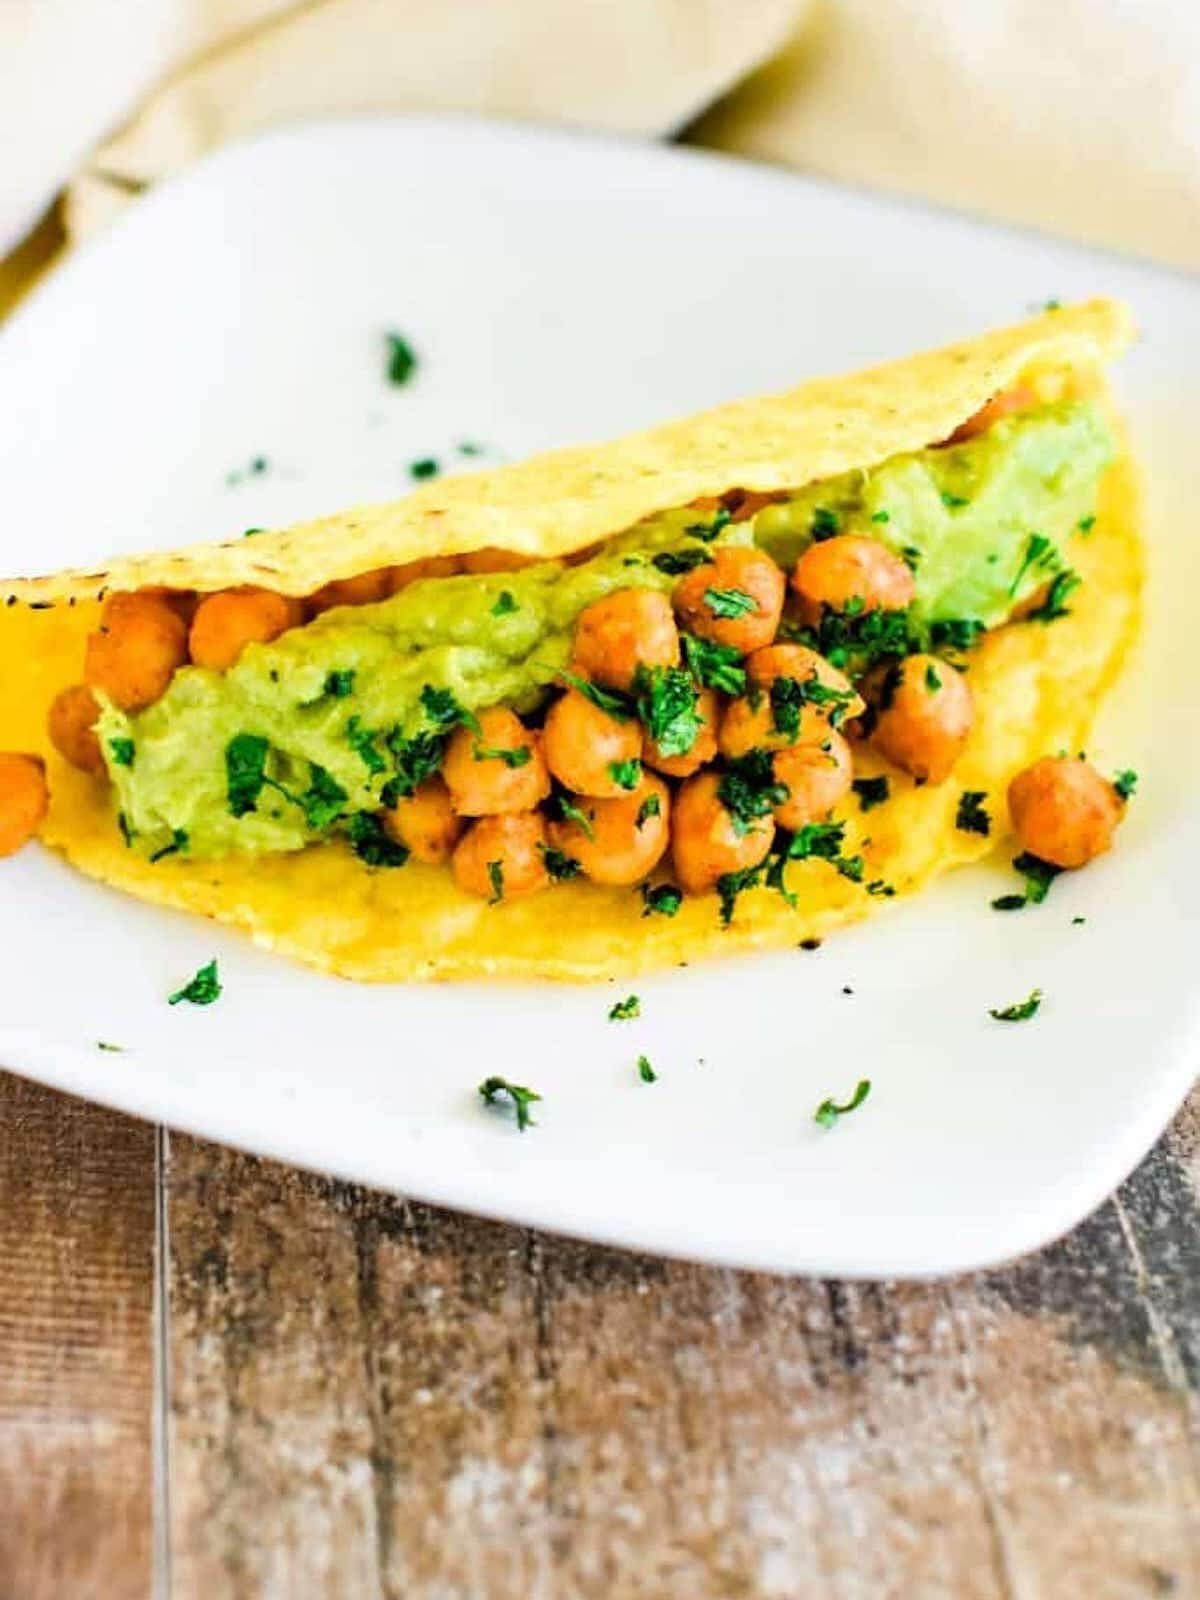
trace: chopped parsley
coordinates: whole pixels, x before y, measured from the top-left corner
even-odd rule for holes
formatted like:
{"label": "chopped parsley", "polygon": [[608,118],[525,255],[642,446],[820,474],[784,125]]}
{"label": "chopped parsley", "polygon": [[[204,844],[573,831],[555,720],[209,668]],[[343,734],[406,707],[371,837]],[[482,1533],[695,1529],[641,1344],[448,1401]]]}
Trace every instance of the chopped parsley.
{"label": "chopped parsley", "polygon": [[631,759],[623,761],[609,762],[607,769],[609,774],[615,783],[625,791],[632,791],[638,787],[642,777],[642,767],[639,759]]}
{"label": "chopped parsley", "polygon": [[580,860],[552,846],[542,846],[544,864],[550,877],[556,881],[567,881],[580,875],[582,868]]}
{"label": "chopped parsley", "polygon": [[814,541],[821,542],[837,535],[841,527],[841,519],[836,510],[826,506],[817,506],[814,510],[810,525],[810,534]]}
{"label": "chopped parsley", "polygon": [[652,887],[643,883],[640,891],[645,904],[642,916],[647,917],[656,913],[671,918],[677,914],[682,904],[683,894],[674,884],[663,884]]}
{"label": "chopped parsley", "polygon": [[503,864],[499,859],[487,862],[487,871],[492,890],[492,895],[488,903],[495,904],[501,901],[504,895],[504,883]]}
{"label": "chopped parsley", "polygon": [[769,692],[774,730],[793,741],[799,736],[803,706],[810,704],[827,711],[830,724],[836,729],[845,718],[849,707],[857,697],[853,690],[840,690],[822,683],[814,673],[803,679],[781,676],[772,681]]}
{"label": "chopped parsley", "polygon": [[864,672],[882,660],[907,654],[910,648],[910,616],[908,610],[866,610],[861,600],[851,600],[841,611],[823,606],[820,621],[816,628],[789,630],[789,634],[824,656],[835,668],[844,669],[852,665],[855,672]]}
{"label": "chopped parsley", "polygon": [[864,813],[885,802],[889,796],[889,780],[885,774],[876,777],[854,779],[851,787],[858,798],[861,809]]}
{"label": "chopped parsley", "polygon": [[486,447],[477,441],[465,440],[459,443],[457,447],[459,453],[466,457],[478,457],[484,453]]}
{"label": "chopped parsley", "polygon": [[436,458],[427,457],[411,461],[408,468],[410,476],[417,481],[424,481],[436,477],[440,471],[440,464]]}
{"label": "chopped parsley", "polygon": [[480,731],[479,723],[473,713],[467,710],[460,704],[451,690],[425,684],[420,693],[420,704],[429,721],[444,731],[458,725],[465,725],[478,735]]}
{"label": "chopped parsley", "polygon": [[661,815],[661,803],[657,793],[650,793],[643,801],[640,807],[635,820],[636,829],[640,830],[650,818]]}
{"label": "chopped parsley", "polygon": [[701,686],[732,695],[742,694],[746,684],[746,672],[741,663],[741,656],[734,648],[709,641],[687,633],[681,636],[686,663],[692,675]]}
{"label": "chopped parsley", "polygon": [[747,592],[738,588],[718,589],[709,587],[704,591],[704,601],[713,617],[722,620],[736,620],[760,609],[757,600]]}
{"label": "chopped parsley", "polygon": [[1025,877],[1025,889],[1023,894],[1009,894],[992,901],[992,908],[1001,911],[1022,910],[1026,904],[1041,904],[1046,898],[1052,883],[1062,869],[1026,851],[1013,859],[1012,866]]}
{"label": "chopped parsley", "polygon": [[884,509],[880,509],[872,514],[870,519],[872,523],[885,524],[890,521],[890,514],[888,510]]}
{"label": "chopped parsley", "polygon": [[1090,533],[1095,524],[1097,519],[1095,514],[1089,514],[1078,521],[1077,526],[1078,531],[1086,535]]}
{"label": "chopped parsley", "polygon": [[127,848],[131,847],[134,836],[127,817],[123,810],[117,812],[117,823],[124,843]]}
{"label": "chopped parsley", "polygon": [[787,865],[794,860],[816,859],[829,862],[840,875],[859,884],[864,874],[864,861],[861,855],[847,856],[843,854],[845,823],[806,823],[794,835],[782,830],[776,836],[775,848],[764,863],[766,871],[766,885],[779,893],[788,905],[794,908],[797,903],[794,893],[786,886],[785,875]]}
{"label": "chopped parsley", "polygon": [[324,831],[340,816],[349,797],[346,791],[326,769],[313,762],[310,768],[310,786],[300,798],[299,803],[304,811],[306,824],[315,831]]}
{"label": "chopped parsley", "polygon": [[720,919],[723,926],[728,927],[731,923],[737,901],[742,893],[759,885],[763,875],[763,866],[759,865],[724,874],[717,880],[716,887],[720,904]]}
{"label": "chopped parsley", "polygon": [[118,1044],[106,1041],[100,1040],[96,1042],[96,1048],[102,1052],[113,1053],[123,1053],[124,1047]]}
{"label": "chopped parsley", "polygon": [[358,812],[351,817],[349,827],[349,838],[354,854],[369,867],[394,868],[402,867],[408,862],[410,851],[404,846],[396,842],[388,835],[377,816],[365,812]]}
{"label": "chopped parsley", "polygon": [[838,1103],[830,1097],[822,1101],[814,1113],[814,1119],[822,1128],[833,1128],[840,1118],[851,1113],[863,1104],[871,1091],[871,1080],[864,1079],[859,1081],[850,1099],[844,1103]]}
{"label": "chopped parsley", "polygon": [[964,790],[960,796],[956,814],[955,827],[960,831],[978,834],[985,837],[990,834],[991,818],[984,805],[987,798],[987,791]]}
{"label": "chopped parsley", "polygon": [[754,748],[743,757],[729,760],[718,784],[718,798],[730,816],[735,834],[743,836],[750,832],[755,821],[770,814],[774,807],[787,801],[790,791],[774,777],[771,752]]}
{"label": "chopped parsley", "polygon": [[520,609],[519,605],[511,591],[506,589],[501,591],[491,609],[491,615],[501,617],[512,614]]}
{"label": "chopped parsley", "polygon": [[247,538],[259,535],[269,531],[265,528],[261,527],[252,527],[245,529],[241,537]]}
{"label": "chopped parsley", "polygon": [[942,680],[935,665],[931,663],[926,666],[924,677],[925,687],[931,694],[939,691],[942,686]]}
{"label": "chopped parsley", "polygon": [[919,547],[912,545],[905,545],[900,552],[905,563],[913,573],[917,572],[922,556],[922,552]]}
{"label": "chopped parsley", "polygon": [[640,1054],[637,1063],[639,1077],[642,1082],[649,1084],[657,1081],[657,1075],[649,1060],[645,1054]]}
{"label": "chopped parsley", "polygon": [[118,766],[129,767],[133,765],[135,753],[134,740],[123,737],[116,737],[108,741],[109,750],[114,764]]}
{"label": "chopped parsley", "polygon": [[217,961],[215,959],[202,966],[186,984],[168,997],[168,1004],[172,1006],[185,1002],[199,1006],[207,1006],[216,1001],[222,993],[222,985],[219,977]]}
{"label": "chopped parsley", "polygon": [[1023,556],[1009,590],[1010,597],[1015,596],[1024,578],[1032,571],[1054,569],[1060,564],[1061,559],[1054,543],[1046,536],[1039,533],[1032,533],[1029,537]]}
{"label": "chopped parsley", "polygon": [[1064,602],[1082,583],[1082,578],[1074,569],[1066,568],[1055,575],[1050,584],[1045,600],[1036,608],[1028,613],[1026,620],[1048,623],[1070,614],[1070,609]]}
{"label": "chopped parsley", "polygon": [[228,809],[233,817],[239,818],[256,809],[257,803],[266,779],[265,770],[269,746],[266,737],[243,732],[234,736],[226,745],[225,758]]}
{"label": "chopped parsley", "polygon": [[170,842],[153,852],[148,859],[150,864],[154,864],[174,854],[186,852],[189,844],[189,836],[186,830],[176,828],[172,830],[172,838]]}
{"label": "chopped parsley", "polygon": [[1128,802],[1136,791],[1139,779],[1137,772],[1132,769],[1123,769],[1112,779],[1114,789],[1123,802]]}
{"label": "chopped parsley", "polygon": [[353,692],[356,675],[355,669],[338,669],[328,672],[325,678],[322,692],[331,698],[340,699],[350,696]]}
{"label": "chopped parsley", "polygon": [[710,522],[699,522],[686,525],[684,532],[706,543],[712,542],[731,521],[731,514],[727,507],[721,506],[715,512]]}
{"label": "chopped parsley", "polygon": [[930,648],[937,652],[960,654],[968,652],[977,644],[979,637],[985,630],[985,625],[981,620],[970,618],[955,618],[936,621],[930,624],[929,633]]}
{"label": "chopped parsley", "polygon": [[691,751],[703,725],[697,710],[697,690],[689,673],[680,668],[639,667],[635,682],[636,706],[639,717],[660,754],[665,757],[684,755]]}
{"label": "chopped parsley", "polygon": [[989,1008],[989,1015],[996,1020],[1004,1022],[1021,1022],[1031,1019],[1038,1011],[1044,998],[1042,990],[1035,988],[1025,1000],[1002,1008]]}
{"label": "chopped parsley", "polygon": [[515,747],[484,747],[476,742],[473,751],[475,761],[501,760],[508,769],[518,769],[528,764],[532,758],[532,749],[528,746],[523,745]]}
{"label": "chopped parsley", "polygon": [[957,509],[971,504],[968,498],[949,491],[943,490],[940,497],[944,505],[949,509]]}
{"label": "chopped parsley", "polygon": [[629,721],[632,715],[632,710],[626,697],[614,691],[605,688],[564,669],[560,674],[561,678],[598,708],[620,721]]}
{"label": "chopped parsley", "polygon": [[631,1020],[640,1016],[640,1001],[638,995],[631,995],[617,1002],[611,1007],[608,1013],[608,1020],[613,1021]]}
{"label": "chopped parsley", "polygon": [[569,792],[556,785],[547,803],[547,809],[550,815],[560,820],[573,823],[589,840],[593,840],[595,836],[593,821],[586,811],[579,806]]}
{"label": "chopped parsley", "polygon": [[386,742],[395,766],[395,776],[388,781],[381,792],[381,801],[387,807],[393,807],[398,799],[410,797],[420,784],[440,770],[445,752],[445,736],[424,731],[405,741],[397,728],[389,734]]}
{"label": "chopped parsley", "polygon": [[672,576],[686,574],[700,566],[712,563],[713,557],[706,549],[694,547],[675,552],[669,551],[660,552],[652,558],[652,565],[659,571]]}
{"label": "chopped parsley", "polygon": [[393,386],[402,386],[408,383],[418,368],[418,359],[414,350],[409,341],[397,332],[389,332],[385,335],[386,343],[386,377]]}
{"label": "chopped parsley", "polygon": [[386,771],[387,763],[381,752],[376,748],[375,741],[379,735],[378,730],[371,730],[362,726],[360,717],[356,713],[350,717],[345,729],[346,741],[362,761],[368,772],[374,775]]}
{"label": "chopped parsley", "polygon": [[529,1111],[531,1104],[542,1101],[542,1096],[532,1089],[512,1083],[500,1076],[490,1076],[478,1085],[478,1092],[487,1106],[496,1105],[500,1096],[506,1097],[513,1107],[517,1129],[523,1132],[528,1126],[537,1126]]}

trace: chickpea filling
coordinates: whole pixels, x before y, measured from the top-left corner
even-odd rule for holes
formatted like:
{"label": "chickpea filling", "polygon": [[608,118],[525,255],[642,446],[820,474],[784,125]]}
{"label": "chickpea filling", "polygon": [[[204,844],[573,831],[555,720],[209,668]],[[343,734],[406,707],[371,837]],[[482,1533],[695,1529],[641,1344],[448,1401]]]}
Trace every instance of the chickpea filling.
{"label": "chickpea filling", "polygon": [[[812,857],[861,883],[863,859],[845,854],[836,812],[856,788],[856,757],[865,745],[918,783],[943,784],[951,775],[974,725],[969,653],[987,628],[1064,616],[1076,578],[1066,556],[1070,540],[1094,522],[1097,487],[1114,449],[1102,414],[1084,398],[1043,403],[1021,386],[994,399],[942,444],[789,493],[738,490],[655,515],[576,558],[533,563],[495,549],[355,574],[302,599],[246,587],[199,595],[152,589],[109,596],[85,650],[81,682],[63,689],[48,713],[52,744],[76,768],[112,785],[114,812],[128,847],[151,859],[296,850],[337,835],[372,869],[417,862],[449,870],[463,892],[496,905],[575,879],[641,890],[648,910],[674,914],[682,895],[716,894],[726,921],[740,890],[764,880],[787,896],[786,863]],[[1106,847],[1125,800],[1073,769],[1038,763],[1014,784],[1013,820],[1051,862],[1074,867]],[[0,756],[16,822],[0,830],[0,854],[34,831],[46,807],[44,772],[32,757]]]}

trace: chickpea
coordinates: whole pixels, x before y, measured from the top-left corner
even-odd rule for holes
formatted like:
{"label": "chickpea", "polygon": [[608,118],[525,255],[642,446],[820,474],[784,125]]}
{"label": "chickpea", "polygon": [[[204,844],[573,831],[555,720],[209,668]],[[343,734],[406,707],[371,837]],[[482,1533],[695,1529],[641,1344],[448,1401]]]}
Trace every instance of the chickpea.
{"label": "chickpea", "polygon": [[[772,643],[780,623],[786,587],[783,572],[768,555],[758,549],[732,546],[715,549],[712,560],[680,578],[671,597],[681,624],[691,633],[747,654]],[[747,596],[753,605],[736,615],[720,615],[720,603],[709,598],[715,591],[730,595],[735,603]]]}
{"label": "chickpea", "polygon": [[804,620],[814,625],[819,622],[824,608],[842,612],[850,602],[860,603],[863,610],[901,610],[912,602],[915,590],[913,574],[905,562],[877,540],[849,533],[811,544],[797,562],[790,583],[800,598]]}
{"label": "chickpea", "polygon": [[543,859],[547,838],[545,821],[539,811],[525,811],[483,817],[471,826],[457,845],[452,858],[452,871],[458,887],[465,892],[492,901],[515,899],[545,889],[551,881]]}
{"label": "chickpea", "polygon": [[773,775],[789,792],[788,800],[775,807],[774,815],[780,825],[795,833],[807,824],[824,820],[849,792],[853,778],[853,762],[850,747],[844,737],[835,730],[829,730],[822,743],[801,745],[777,753],[773,759]]}
{"label": "chickpea", "polygon": [[246,587],[208,594],[202,599],[194,617],[189,637],[191,658],[196,665],[219,671],[228,670],[237,662],[246,646],[252,643],[267,643],[304,621],[305,610],[303,601],[260,588]]}
{"label": "chickpea", "polygon": [[1031,386],[1018,383],[996,394],[952,433],[945,442],[951,444],[959,443],[983,433],[996,423],[1006,417],[1030,408],[1037,404],[1037,395]]}
{"label": "chickpea", "polygon": [[378,602],[394,592],[392,586],[393,568],[384,567],[345,579],[330,581],[308,597],[308,606],[314,615],[339,606],[354,606]]}
{"label": "chickpea", "polygon": [[462,557],[453,556],[422,558],[389,568],[386,592],[389,596],[399,592],[417,579],[450,577],[462,572]]}
{"label": "chickpea", "polygon": [[24,845],[36,832],[47,812],[49,800],[43,760],[35,755],[11,752],[0,752],[0,857],[12,855]]}
{"label": "chickpea", "polygon": [[750,820],[745,833],[738,833],[733,818],[719,798],[720,775],[706,770],[686,780],[676,795],[672,831],[672,852],[676,878],[686,893],[697,894],[712,890],[724,874],[758,866],[769,853],[775,832],[775,823],[769,816]]}
{"label": "chickpea", "polygon": [[455,729],[447,745],[442,771],[455,810],[461,817],[517,813],[530,811],[550,793],[550,780],[538,735],[528,730],[513,711],[501,705],[479,713],[479,732],[463,725]]}
{"label": "chickpea", "polygon": [[642,729],[632,717],[622,721],[600,708],[578,690],[569,687],[550,708],[543,731],[543,751],[550,773],[568,788],[580,794],[596,797],[615,797],[625,794],[627,790],[612,776],[611,765],[640,758],[642,746]]}
{"label": "chickpea", "polygon": [[645,737],[642,760],[650,767],[670,777],[683,778],[690,776],[712,760],[717,753],[717,729],[720,719],[720,711],[717,696],[710,688],[700,688],[697,693],[695,709],[701,725],[690,750],[685,753],[667,756],[663,754],[648,732]]}
{"label": "chickpea", "polygon": [[49,736],[54,746],[67,762],[82,771],[100,776],[107,770],[94,726],[100,714],[100,708],[91,689],[82,683],[65,688],[53,701],[47,719]]}
{"label": "chickpea", "polygon": [[916,654],[908,657],[887,672],[872,741],[887,758],[919,780],[939,784],[949,775],[967,740],[974,720],[973,698],[964,674],[936,656]]}
{"label": "chickpea", "polygon": [[[779,750],[825,740],[831,728],[862,711],[864,703],[846,677],[819,654],[801,645],[781,644],[755,652],[746,661],[752,687],[749,694],[730,700],[722,720],[719,742],[722,754],[732,758],[742,757],[755,748]],[[827,701],[779,698],[778,708],[773,686],[781,680],[790,680],[802,686],[815,683],[838,697]]]}
{"label": "chickpea", "polygon": [[443,865],[448,861],[465,825],[454,812],[448,787],[440,777],[434,776],[419,785],[412,795],[398,799],[395,805],[381,811],[383,829],[394,842],[407,848],[415,859],[433,865]]}
{"label": "chickpea", "polygon": [[1124,816],[1125,806],[1115,787],[1082,757],[1043,757],[1017,775],[1008,788],[1008,802],[1013,828],[1023,849],[1060,868],[1079,868],[1110,848],[1115,828]]}
{"label": "chickpea", "polygon": [[651,589],[621,589],[586,607],[577,620],[574,641],[574,666],[578,673],[609,688],[630,691],[639,667],[671,667],[678,663],[680,656],[679,638],[668,597]]}
{"label": "chickpea", "polygon": [[590,799],[581,808],[587,816],[591,833],[574,820],[551,821],[549,828],[551,844],[579,861],[586,876],[596,883],[619,886],[632,885],[646,879],[665,854],[670,840],[670,794],[666,784],[654,774],[645,774],[637,789],[618,798]]}
{"label": "chickpea", "polygon": [[750,684],[766,690],[781,676],[802,681],[813,678],[824,687],[852,697],[841,705],[829,707],[840,712],[839,720],[858,716],[864,708],[864,701],[855,691],[849,679],[823,656],[805,646],[794,643],[779,643],[756,651],[747,657],[745,664]]}
{"label": "chickpea", "polygon": [[539,558],[525,555],[496,547],[485,547],[461,556],[462,571],[473,574],[488,574],[512,572],[537,563]]}
{"label": "chickpea", "polygon": [[91,689],[103,691],[121,710],[134,714],[154,703],[165,693],[176,670],[187,661],[187,626],[170,601],[160,593],[135,592],[114,595],[104,606],[98,630],[87,637],[84,678]]}

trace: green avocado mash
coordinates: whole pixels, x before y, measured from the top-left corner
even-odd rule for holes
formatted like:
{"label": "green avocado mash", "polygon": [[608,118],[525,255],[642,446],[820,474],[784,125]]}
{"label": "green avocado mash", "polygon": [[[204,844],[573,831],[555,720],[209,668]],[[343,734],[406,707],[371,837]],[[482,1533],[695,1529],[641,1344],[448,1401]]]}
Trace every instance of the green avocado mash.
{"label": "green avocado mash", "polygon": [[756,540],[786,566],[814,539],[842,531],[869,532],[903,555],[915,572],[914,630],[964,620],[993,627],[1067,565],[1060,550],[1094,508],[1097,484],[1114,448],[1103,418],[1089,402],[1060,402],[1002,421],[978,439],[891,459],[877,467],[813,485],[761,510],[752,522],[724,525],[689,508],[658,514],[606,543],[601,553],[574,566],[555,560],[514,572],[419,581],[380,604],[335,609],[265,645],[251,645],[226,674],[192,666],[179,670],[163,699],[134,718],[106,706],[98,730],[130,847],[153,857],[182,851],[200,859],[233,852],[291,851],[345,829],[367,859],[389,860],[379,834],[350,819],[376,809],[439,765],[442,742],[455,723],[496,702],[533,712],[568,661],[574,620],[585,606],[618,589],[635,586],[669,591],[698,549]]}

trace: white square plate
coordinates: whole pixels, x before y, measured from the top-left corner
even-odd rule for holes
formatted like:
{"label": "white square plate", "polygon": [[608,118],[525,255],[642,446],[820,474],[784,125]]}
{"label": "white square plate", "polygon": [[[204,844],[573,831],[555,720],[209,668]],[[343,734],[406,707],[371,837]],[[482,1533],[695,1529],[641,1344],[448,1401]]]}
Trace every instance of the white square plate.
{"label": "white square plate", "polygon": [[[1147,1149],[1195,1071],[1200,765],[1195,709],[1200,289],[1168,273],[707,156],[462,120],[324,122],[231,147],[143,200],[113,232],[66,264],[0,336],[0,435],[4,456],[0,571],[43,570],[128,549],[219,537],[405,492],[408,462],[483,440],[496,458],[608,434],[1019,319],[1034,303],[1110,292],[1131,300],[1146,333],[1121,378],[1150,486],[1153,570],[1146,639],[1099,732],[1098,759],[1141,769],[1144,782],[1116,852],[1019,917],[993,914],[1002,868],[973,869],[812,952],[733,960],[639,981],[643,1020],[612,1025],[605,1013],[627,985],[362,989],[293,967],[212,926],[118,897],[33,849],[0,873],[0,1062],[51,1084],[245,1148],[489,1215],[704,1260],[837,1274],[924,1274],[984,1264],[1036,1246],[1084,1216]],[[479,1104],[475,1084],[495,1072],[541,1091],[537,1128],[523,1134]],[[226,995],[208,1010],[166,1006],[166,994],[215,954]],[[399,390],[383,382],[383,330],[403,330],[422,355],[418,380]],[[813,1125],[816,1103],[872,1078],[868,1103],[832,1133]],[[1039,985],[1048,998],[1034,1023],[1001,1028],[986,1013]],[[637,1080],[640,1051],[658,1068],[655,1086]]]}

